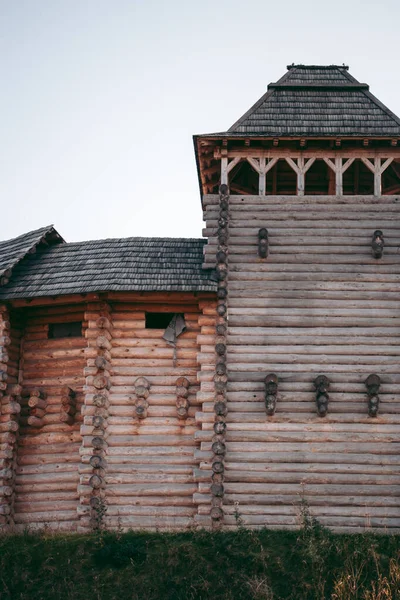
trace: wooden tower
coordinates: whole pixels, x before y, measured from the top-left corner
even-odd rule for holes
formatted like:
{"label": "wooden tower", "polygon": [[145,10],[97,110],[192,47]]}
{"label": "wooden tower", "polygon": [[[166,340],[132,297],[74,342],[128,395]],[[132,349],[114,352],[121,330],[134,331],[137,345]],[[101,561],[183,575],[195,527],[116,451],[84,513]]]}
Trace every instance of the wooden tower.
{"label": "wooden tower", "polygon": [[218,284],[218,312],[216,333],[215,424],[208,441],[213,450],[212,516],[216,525],[234,526],[236,511],[246,526],[291,527],[298,523],[295,505],[304,498],[313,514],[324,524],[343,531],[372,526],[397,531],[400,524],[399,502],[400,364],[400,206],[400,120],[369,92],[369,87],[350,75],[346,66],[314,66],[292,65],[278,83],[270,84],[265,95],[226,132],[194,136],[208,245],[205,252],[205,267],[216,269]]}

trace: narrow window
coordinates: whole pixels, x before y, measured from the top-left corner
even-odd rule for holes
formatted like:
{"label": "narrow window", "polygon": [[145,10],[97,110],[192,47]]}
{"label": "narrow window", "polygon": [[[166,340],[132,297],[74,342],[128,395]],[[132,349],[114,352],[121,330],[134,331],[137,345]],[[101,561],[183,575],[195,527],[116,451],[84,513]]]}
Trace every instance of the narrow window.
{"label": "narrow window", "polygon": [[145,325],[146,329],[161,329],[165,330],[168,326],[173,318],[177,313],[162,313],[150,312],[145,314]]}
{"label": "narrow window", "polygon": [[77,337],[82,337],[82,323],[80,320],[79,322],[55,323],[49,324],[48,337],[50,339],[62,338]]}

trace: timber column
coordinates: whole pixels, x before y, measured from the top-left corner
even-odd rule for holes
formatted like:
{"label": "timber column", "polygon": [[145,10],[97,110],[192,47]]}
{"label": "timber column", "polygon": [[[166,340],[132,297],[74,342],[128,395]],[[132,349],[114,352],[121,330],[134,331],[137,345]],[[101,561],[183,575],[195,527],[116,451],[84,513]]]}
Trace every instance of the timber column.
{"label": "timber column", "polygon": [[211,513],[212,525],[214,529],[220,528],[223,520],[224,472],[224,459],[226,451],[225,440],[227,406],[226,395],[227,382],[226,347],[228,297],[228,242],[229,190],[227,184],[222,184],[220,188],[218,230],[217,234],[218,242],[216,258],[216,268],[218,280],[217,302],[216,337],[215,351],[216,355],[216,363],[214,380],[215,384],[214,423],[214,434],[212,440],[212,451],[213,455],[212,464],[211,506]]}
{"label": "timber column", "polygon": [[20,400],[21,387],[18,383],[21,330],[17,327],[11,328],[9,311],[6,306],[0,306],[0,313],[0,531],[12,531],[14,524],[15,476],[16,472],[16,459],[19,425],[19,417],[21,409]]}
{"label": "timber column", "polygon": [[106,482],[105,478],[107,465],[106,459],[107,449],[106,433],[107,425],[109,402],[111,351],[111,328],[110,307],[104,302],[88,304],[85,318],[88,326],[86,333],[88,344],[86,351],[87,365],[85,369],[86,380],[84,405],[82,409],[84,418],[81,430],[82,437],[80,479],[79,491],[80,495],[80,504],[78,508],[80,519],[80,525],[79,530],[98,529],[102,527],[107,508],[106,497]]}

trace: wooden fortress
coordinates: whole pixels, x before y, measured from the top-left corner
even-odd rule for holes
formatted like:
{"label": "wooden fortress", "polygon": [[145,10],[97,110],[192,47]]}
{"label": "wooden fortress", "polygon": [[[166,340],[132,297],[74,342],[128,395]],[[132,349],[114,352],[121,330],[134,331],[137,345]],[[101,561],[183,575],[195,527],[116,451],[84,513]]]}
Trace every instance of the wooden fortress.
{"label": "wooden fortress", "polygon": [[400,531],[400,121],[342,66],[293,66],[255,105],[226,132],[194,136],[205,223],[204,239],[135,238],[66,243],[51,225],[0,244],[0,529],[7,531],[42,528],[69,531],[89,531],[100,527],[130,529],[236,528],[238,519],[247,527],[294,528],[299,526],[299,507],[306,501],[312,514],[323,524],[338,531]]}

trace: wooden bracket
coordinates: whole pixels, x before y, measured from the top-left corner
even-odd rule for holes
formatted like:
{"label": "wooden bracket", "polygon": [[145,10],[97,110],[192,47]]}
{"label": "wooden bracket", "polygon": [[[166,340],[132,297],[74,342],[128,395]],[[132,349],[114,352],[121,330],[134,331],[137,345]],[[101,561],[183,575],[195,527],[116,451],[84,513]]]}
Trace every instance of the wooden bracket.
{"label": "wooden bracket", "polygon": [[373,163],[369,158],[362,157],[361,159],[364,164],[374,175],[374,196],[380,196],[382,192],[382,175],[383,173],[393,161],[395,159],[392,157],[387,159],[382,163],[383,158],[379,157],[375,157]]}
{"label": "wooden bracket", "polygon": [[189,403],[189,399],[188,401],[190,383],[188,379],[184,377],[179,377],[176,381],[176,402],[178,418],[181,419],[185,419],[188,415]]}
{"label": "wooden bracket", "polygon": [[373,234],[372,240],[371,244],[372,254],[374,258],[379,259],[382,257],[383,253],[384,245],[384,241],[383,234],[381,230],[376,230]]}
{"label": "wooden bracket", "polygon": [[139,419],[143,419],[147,417],[147,411],[149,404],[147,400],[150,392],[150,384],[148,380],[143,377],[139,377],[134,384],[136,397],[135,408],[136,415]]}
{"label": "wooden bracket", "polygon": [[35,389],[30,392],[29,397],[28,403],[29,409],[29,416],[27,421],[29,426],[36,428],[41,428],[44,424],[44,417],[46,413],[47,403],[46,394],[43,390]]}
{"label": "wooden bracket", "polygon": [[73,424],[75,420],[76,410],[76,392],[66,385],[62,390],[61,400],[60,421],[69,425]]}
{"label": "wooden bracket", "polygon": [[330,382],[328,378],[324,375],[319,375],[314,381],[314,386],[316,390],[316,401],[318,413],[321,417],[326,416],[328,409],[329,398],[328,391],[330,386]]}
{"label": "wooden bracket", "polygon": [[372,417],[376,417],[378,412],[380,400],[378,395],[380,386],[381,384],[381,380],[379,376],[375,374],[370,374],[365,382],[367,388],[368,402],[368,414]]}
{"label": "wooden bracket", "polygon": [[264,383],[265,381],[265,399],[266,409],[267,415],[271,416],[274,415],[276,408],[276,404],[278,388],[278,376],[275,374],[268,374],[265,378]]}
{"label": "wooden bracket", "polygon": [[267,258],[268,254],[269,245],[268,234],[268,230],[265,228],[261,228],[258,233],[258,253],[260,258]]}
{"label": "wooden bracket", "polygon": [[296,172],[297,176],[297,191],[299,196],[305,195],[305,175],[316,159],[316,157],[313,157],[306,160],[303,156],[302,156],[297,159],[297,163],[293,158],[285,157],[286,161],[292,168]]}

